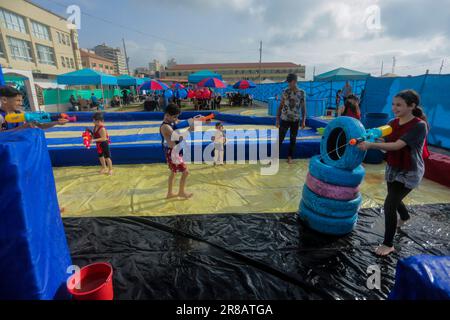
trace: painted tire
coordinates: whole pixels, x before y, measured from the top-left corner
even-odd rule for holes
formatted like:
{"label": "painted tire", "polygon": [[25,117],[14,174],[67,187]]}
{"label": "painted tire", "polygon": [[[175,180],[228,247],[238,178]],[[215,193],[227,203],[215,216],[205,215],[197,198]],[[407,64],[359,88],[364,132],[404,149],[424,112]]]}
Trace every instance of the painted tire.
{"label": "painted tire", "polygon": [[358,196],[359,187],[346,187],[333,185],[319,180],[308,173],[307,177],[306,182],[307,187],[316,194],[322,197],[332,199],[346,201],[354,199]]}
{"label": "painted tire", "polygon": [[306,206],[315,212],[323,216],[328,217],[341,219],[342,218],[347,218],[351,217],[358,212],[362,202],[361,194],[358,193],[356,198],[352,200],[348,201],[342,201],[324,198],[316,194],[312,191],[306,186],[304,186],[302,196],[302,200]]}
{"label": "painted tire", "polygon": [[345,170],[333,167],[322,162],[320,156],[315,156],[310,159],[309,169],[310,173],[313,177],[319,180],[336,186],[351,187],[358,187],[361,183],[364,178],[365,174],[365,170],[363,166],[359,166],[353,170]]}
{"label": "painted tire", "polygon": [[325,130],[324,136],[322,138],[320,148],[322,160],[327,164],[333,167],[349,170],[352,170],[358,167],[362,162],[365,157],[366,153],[355,146],[349,145],[349,141],[353,138],[359,138],[367,131],[359,120],[349,117],[339,117],[328,124]]}
{"label": "painted tire", "polygon": [[325,234],[340,236],[345,235],[351,232],[356,224],[358,219],[358,214],[355,214],[351,217],[343,219],[339,219],[321,216],[322,215],[317,214],[309,208],[302,202],[300,206],[299,217],[308,227],[318,232]]}

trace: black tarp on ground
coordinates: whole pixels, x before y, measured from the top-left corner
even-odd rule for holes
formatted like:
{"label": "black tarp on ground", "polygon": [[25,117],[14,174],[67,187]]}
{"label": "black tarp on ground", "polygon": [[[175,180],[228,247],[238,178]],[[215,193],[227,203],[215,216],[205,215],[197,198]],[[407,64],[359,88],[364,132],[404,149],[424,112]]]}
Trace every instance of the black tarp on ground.
{"label": "black tarp on ground", "polygon": [[[419,254],[450,255],[450,204],[416,206],[411,208],[413,220],[396,237],[397,252],[386,258],[375,257],[372,249],[381,242],[384,229],[384,216],[379,209],[364,209],[360,211],[358,224],[354,232],[343,238],[328,237],[314,232],[300,224],[295,213],[283,214],[232,215],[194,215],[162,217],[84,218],[66,218],[64,222],[74,264],[83,266],[93,262],[106,261],[113,264],[115,299],[385,299],[394,284],[397,259]],[[369,290],[366,285],[369,275],[367,268],[372,265],[378,265],[381,270],[381,290]]]}

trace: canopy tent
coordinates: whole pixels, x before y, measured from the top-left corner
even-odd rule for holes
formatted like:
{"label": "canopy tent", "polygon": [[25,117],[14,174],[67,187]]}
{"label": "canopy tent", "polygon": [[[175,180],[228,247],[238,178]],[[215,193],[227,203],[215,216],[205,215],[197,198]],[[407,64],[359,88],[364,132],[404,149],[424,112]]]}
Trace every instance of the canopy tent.
{"label": "canopy tent", "polygon": [[191,83],[196,84],[203,80],[203,79],[210,78],[216,78],[220,80],[222,80],[222,76],[221,75],[208,70],[202,70],[195,73],[190,74],[188,78],[188,82]]}
{"label": "canopy tent", "polygon": [[150,80],[150,78],[138,78],[127,75],[121,75],[117,77],[117,81],[119,86],[132,86],[136,87]]}
{"label": "canopy tent", "polygon": [[108,85],[118,85],[118,81],[116,77],[109,75],[105,74],[101,72],[90,69],[83,69],[60,75],[57,78],[57,84],[74,85],[101,85],[99,86]]}
{"label": "canopy tent", "polygon": [[365,80],[368,76],[369,78],[370,74],[357,71],[344,68],[339,68],[334,70],[318,75],[314,77],[314,81],[344,81],[361,80]]}
{"label": "canopy tent", "polygon": [[[101,86],[100,87],[103,93],[101,98],[104,98],[104,91],[103,87],[106,85],[111,86],[118,86],[118,79],[113,76],[105,74],[101,72],[87,68],[60,75],[57,78],[57,82],[58,84],[86,86],[91,85]],[[106,106],[109,103],[105,97],[104,101]],[[59,107],[59,87],[58,89],[58,109]]]}

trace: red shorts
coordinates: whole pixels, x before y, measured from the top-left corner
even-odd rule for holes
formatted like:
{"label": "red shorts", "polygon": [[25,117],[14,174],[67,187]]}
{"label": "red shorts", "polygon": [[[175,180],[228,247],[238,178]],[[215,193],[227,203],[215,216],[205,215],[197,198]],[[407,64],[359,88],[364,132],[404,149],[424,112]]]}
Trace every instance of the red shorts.
{"label": "red shorts", "polygon": [[166,160],[170,170],[174,173],[180,172],[184,172],[188,169],[181,155],[180,154],[176,154],[174,159],[172,159],[172,150],[174,149],[169,148],[165,148],[165,154]]}

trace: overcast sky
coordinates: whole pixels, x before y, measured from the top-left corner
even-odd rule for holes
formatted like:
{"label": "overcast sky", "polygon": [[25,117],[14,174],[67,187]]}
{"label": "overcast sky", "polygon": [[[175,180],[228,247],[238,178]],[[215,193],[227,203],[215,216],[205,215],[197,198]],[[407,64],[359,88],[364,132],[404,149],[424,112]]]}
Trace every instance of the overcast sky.
{"label": "overcast sky", "polygon": [[287,61],[307,65],[307,79],[311,78],[314,68],[317,74],[342,66],[379,75],[384,60],[384,73],[392,72],[393,56],[397,57],[395,73],[402,75],[419,75],[429,69],[431,73],[439,73],[441,62],[445,58],[443,73],[450,73],[450,0],[349,0],[345,1],[299,0],[100,0],[34,0],[34,2],[66,17],[65,9],[68,5],[77,4],[82,12],[79,38],[81,47],[89,48],[103,42],[113,46],[122,46],[122,36],[126,42],[131,67],[146,66],[155,57],[165,64],[168,58],[175,57],[178,63],[243,62],[259,62],[259,40],[263,41],[263,62]]}

